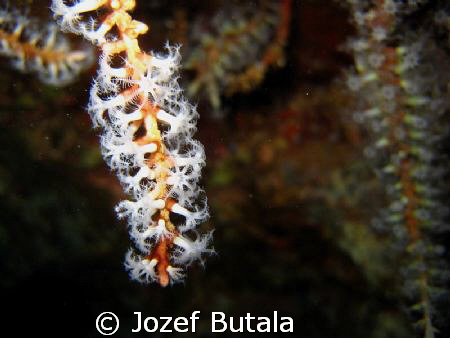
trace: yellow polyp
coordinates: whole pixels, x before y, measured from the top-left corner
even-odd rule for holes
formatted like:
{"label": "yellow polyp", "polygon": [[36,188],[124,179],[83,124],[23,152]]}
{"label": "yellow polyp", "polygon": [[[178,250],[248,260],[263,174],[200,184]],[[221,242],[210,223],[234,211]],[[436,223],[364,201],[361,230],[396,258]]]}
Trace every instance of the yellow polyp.
{"label": "yellow polyp", "polygon": [[124,10],[129,11],[134,9],[135,8],[136,2],[135,0],[124,0],[120,1],[122,2]]}
{"label": "yellow polyp", "polygon": [[366,75],[362,77],[362,81],[366,83],[367,82],[369,82],[374,81],[378,79],[378,75],[374,72],[370,72],[372,73],[367,73]]}
{"label": "yellow polyp", "polygon": [[175,232],[175,227],[171,221],[170,220],[170,212],[167,207],[163,209],[162,209],[160,213],[160,217],[165,221],[165,225],[168,231],[173,232]]}
{"label": "yellow polyp", "polygon": [[388,165],[383,168],[383,172],[388,173],[395,173],[396,171],[396,170],[395,166],[391,165]]}
{"label": "yellow polyp", "polygon": [[147,33],[148,29],[149,29],[148,25],[142,22],[136,20],[132,20],[125,31],[126,35],[134,39],[136,39],[139,35]]}
{"label": "yellow polyp", "polygon": [[408,97],[405,101],[405,103],[411,106],[418,106],[427,104],[429,101],[430,100],[426,97],[414,96],[410,96],[412,97]]}
{"label": "yellow polyp", "polygon": [[394,67],[394,72],[398,75],[402,74],[407,68],[406,68],[404,64],[401,64]]}
{"label": "yellow polyp", "polygon": [[135,0],[112,0],[110,3],[110,7],[114,10],[119,10],[121,9],[125,11],[129,11],[134,9],[136,4]]}
{"label": "yellow polyp", "polygon": [[401,56],[405,54],[406,54],[407,50],[406,47],[402,46],[398,46],[400,47],[396,47],[395,50],[397,54],[397,55]]}
{"label": "yellow polyp", "polygon": [[119,0],[115,0],[111,1],[110,5],[112,9],[117,10],[121,7],[121,1]]}
{"label": "yellow polyp", "polygon": [[156,139],[160,140],[161,138],[160,130],[158,129],[158,125],[156,119],[152,116],[148,116],[145,120],[145,126],[147,131],[147,135],[146,136],[151,139]]}

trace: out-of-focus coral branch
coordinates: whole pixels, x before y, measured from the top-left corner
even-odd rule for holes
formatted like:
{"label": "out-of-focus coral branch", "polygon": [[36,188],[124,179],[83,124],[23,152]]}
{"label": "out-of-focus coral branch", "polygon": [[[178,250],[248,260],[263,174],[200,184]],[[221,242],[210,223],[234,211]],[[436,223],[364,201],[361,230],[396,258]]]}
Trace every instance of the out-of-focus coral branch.
{"label": "out-of-focus coral branch", "polygon": [[213,108],[217,111],[220,107],[220,96],[225,95],[229,96],[237,92],[248,92],[261,82],[270,66],[284,64],[284,48],[289,34],[291,14],[291,0],[276,1],[268,0],[262,0],[258,5],[244,4],[222,9],[213,17],[208,25],[212,33],[206,32],[202,26],[202,21],[198,21],[193,34],[197,37],[193,40],[198,40],[198,44],[191,52],[184,69],[191,70],[195,73],[194,79],[188,88],[188,95],[193,96],[201,91],[205,91]]}
{"label": "out-of-focus coral branch", "polygon": [[[440,74],[448,74],[450,64],[443,51],[439,49],[427,33],[420,31],[403,32],[398,28],[409,24],[402,19],[403,14],[413,12],[418,4],[401,4],[388,0],[358,2],[350,1],[354,19],[359,35],[350,45],[354,54],[357,73],[347,76],[348,87],[360,96],[360,110],[355,117],[366,124],[374,138],[374,145],[368,148],[368,155],[377,162],[377,170],[387,187],[386,192],[390,203],[378,223],[393,235],[399,255],[404,264],[403,273],[404,291],[413,297],[412,312],[425,337],[434,337],[435,328],[433,323],[435,316],[434,304],[440,293],[436,291],[445,273],[439,255],[443,248],[433,241],[434,235],[448,228],[443,217],[445,209],[440,201],[441,191],[440,187],[443,171],[439,166],[441,159],[437,148],[444,132],[440,120],[449,107],[445,97],[449,79]],[[437,64],[440,68],[430,72]]]}
{"label": "out-of-focus coral branch", "polygon": [[22,72],[27,72],[37,73],[40,79],[45,83],[55,85],[64,85],[69,83],[84,69],[90,66],[93,61],[93,50],[90,45],[80,50],[74,50],[66,37],[58,31],[58,27],[54,24],[41,24],[36,20],[25,17],[15,10],[5,9],[0,9],[0,54],[12,59],[12,63],[15,68]]}

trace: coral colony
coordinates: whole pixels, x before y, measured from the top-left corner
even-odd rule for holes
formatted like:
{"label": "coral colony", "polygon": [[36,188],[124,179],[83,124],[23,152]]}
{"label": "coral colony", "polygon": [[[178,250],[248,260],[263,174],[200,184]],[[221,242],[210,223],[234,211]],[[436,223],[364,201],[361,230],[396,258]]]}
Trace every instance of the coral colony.
{"label": "coral colony", "polygon": [[[197,225],[208,218],[207,204],[202,191],[197,185],[205,159],[203,147],[198,141],[192,139],[198,115],[195,109],[183,96],[177,80],[177,71],[181,65],[178,47],[166,45],[167,55],[141,52],[136,37],[147,32],[148,28],[146,24],[132,19],[129,13],[135,6],[135,0],[83,0],[70,3],[60,0],[54,0],[51,8],[62,30],[80,34],[101,48],[100,67],[91,89],[88,109],[94,125],[102,128],[101,145],[103,156],[112,170],[116,172],[126,192],[131,195],[131,200],[121,201],[116,209],[118,216],[127,218],[131,237],[136,247],[127,252],[125,265],[132,279],[145,283],[156,282],[163,286],[182,281],[185,267],[198,260],[203,264],[202,254],[212,254],[215,250],[208,248],[212,234],[199,235],[195,229]],[[103,13],[101,22],[93,15]]]}
{"label": "coral colony", "polygon": [[[398,26],[405,27],[406,23],[402,24],[401,17],[417,7],[416,2],[406,3],[384,0],[369,2],[349,0],[358,32],[358,37],[350,43],[354,54],[357,72],[348,75],[347,80],[349,88],[358,94],[361,112],[355,117],[371,127],[371,134],[375,136],[374,146],[368,149],[368,154],[378,162],[376,167],[388,190],[389,206],[377,222],[378,226],[392,232],[394,241],[403,261],[404,291],[411,297],[411,311],[425,337],[434,337],[435,304],[444,293],[446,268],[441,258],[444,248],[435,243],[435,239],[447,228],[445,221],[446,208],[440,201],[441,192],[439,188],[445,172],[439,165],[442,161],[437,150],[444,134],[442,118],[449,107],[449,101],[443,99],[447,92],[449,63],[445,55],[430,37],[430,33],[421,31],[402,33]],[[438,64],[443,75],[430,71],[432,64]]]}
{"label": "coral colony", "polygon": [[193,31],[195,46],[183,67],[195,73],[195,77],[188,89],[188,94],[193,97],[201,91],[205,92],[215,112],[220,109],[220,97],[222,93],[228,96],[238,92],[248,92],[261,82],[270,66],[284,63],[284,47],[287,41],[291,18],[291,0],[276,1],[272,0],[263,0],[256,3],[257,11],[254,3],[247,2],[226,6],[215,15],[205,29],[203,20],[198,20]]}
{"label": "coral colony", "polygon": [[92,48],[85,48],[81,50],[73,50],[67,38],[59,32],[58,27],[54,24],[48,24],[42,25],[36,20],[28,18],[22,15],[16,10],[0,9],[0,54],[11,59],[13,67],[22,72],[27,73],[29,72],[37,74],[42,82],[52,85],[64,85],[69,83],[75,79],[80,72],[90,66],[93,60]]}

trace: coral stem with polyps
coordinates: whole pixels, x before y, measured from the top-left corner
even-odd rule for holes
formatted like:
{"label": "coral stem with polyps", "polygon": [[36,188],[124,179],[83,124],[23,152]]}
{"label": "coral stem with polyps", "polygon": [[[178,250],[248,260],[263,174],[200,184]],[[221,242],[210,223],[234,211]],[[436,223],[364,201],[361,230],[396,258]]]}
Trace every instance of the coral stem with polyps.
{"label": "coral stem with polyps", "polygon": [[[101,48],[100,67],[91,89],[88,109],[95,126],[102,127],[101,146],[103,155],[109,165],[117,174],[125,190],[133,198],[119,203],[116,209],[119,217],[127,217],[131,237],[136,247],[127,253],[125,265],[131,278],[145,283],[156,282],[163,286],[183,280],[184,275],[183,268],[198,259],[203,264],[202,254],[211,254],[215,250],[208,248],[212,234],[199,235],[195,230],[196,225],[208,218],[207,204],[202,191],[197,185],[205,159],[203,146],[191,137],[196,129],[197,111],[184,97],[176,76],[180,63],[179,48],[167,45],[167,54],[144,53],[140,49],[137,39],[139,35],[147,32],[148,28],[144,23],[132,19],[129,13],[135,6],[135,0],[85,0],[69,3],[59,0],[54,0],[52,6],[55,17],[63,30],[80,34]],[[101,22],[95,15],[99,9],[107,11]],[[173,213],[182,216],[183,221],[173,222]],[[189,237],[188,232],[196,237]]]}
{"label": "coral stem with polyps", "polygon": [[18,10],[8,8],[6,9],[0,9],[0,56],[4,56],[11,60],[12,66],[16,69],[24,73],[33,73],[37,74],[42,82],[50,85],[61,86],[66,85],[76,79],[79,73],[90,66],[92,62],[92,48],[75,49],[66,37],[58,31],[58,27],[54,24],[44,23],[21,14]]}

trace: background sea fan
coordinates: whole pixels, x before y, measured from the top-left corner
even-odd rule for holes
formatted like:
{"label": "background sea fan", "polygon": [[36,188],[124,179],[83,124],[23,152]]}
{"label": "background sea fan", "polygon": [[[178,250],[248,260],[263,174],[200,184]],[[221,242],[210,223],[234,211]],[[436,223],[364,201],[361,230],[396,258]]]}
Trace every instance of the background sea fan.
{"label": "background sea fan", "polygon": [[75,80],[80,72],[89,67],[92,63],[94,58],[93,53],[93,49],[86,44],[83,49],[75,50],[67,37],[60,32],[56,24],[52,23],[44,23],[21,14],[17,11],[8,7],[0,10],[0,54],[10,59],[13,67],[22,72],[27,73],[36,73],[41,81],[48,84],[55,85],[65,85]]}
{"label": "background sea fan", "polygon": [[[447,208],[443,202],[446,192],[441,185],[446,176],[446,158],[441,155],[442,143],[449,132],[445,124],[445,116],[449,110],[448,90],[450,65],[448,56],[435,40],[433,31],[425,31],[422,23],[433,20],[418,3],[401,3],[382,1],[351,2],[351,7],[358,34],[349,44],[354,54],[356,73],[348,74],[347,81],[349,88],[358,95],[359,110],[354,117],[366,125],[373,143],[367,147],[366,153],[375,164],[375,169],[386,187],[387,205],[375,221],[377,228],[392,234],[396,256],[403,264],[400,279],[405,293],[412,304],[410,312],[425,337],[434,337],[435,305],[446,293],[445,286],[448,281],[447,268],[441,256],[445,250],[437,240],[441,233],[448,230]],[[417,12],[423,13],[422,22],[416,19],[414,23],[409,21],[410,16],[418,15]],[[439,65],[439,71],[433,71],[435,65]]]}
{"label": "background sea fan", "polygon": [[276,1],[268,0],[263,0],[255,2],[235,3],[228,3],[212,17],[199,17],[192,27],[189,42],[192,47],[184,67],[195,75],[188,87],[188,95],[193,97],[202,92],[206,94],[216,114],[220,108],[220,97],[224,95],[229,96],[238,92],[247,92],[261,83],[268,69],[272,66],[282,65],[284,61],[284,47],[287,42],[290,27],[291,11],[291,0]]}

